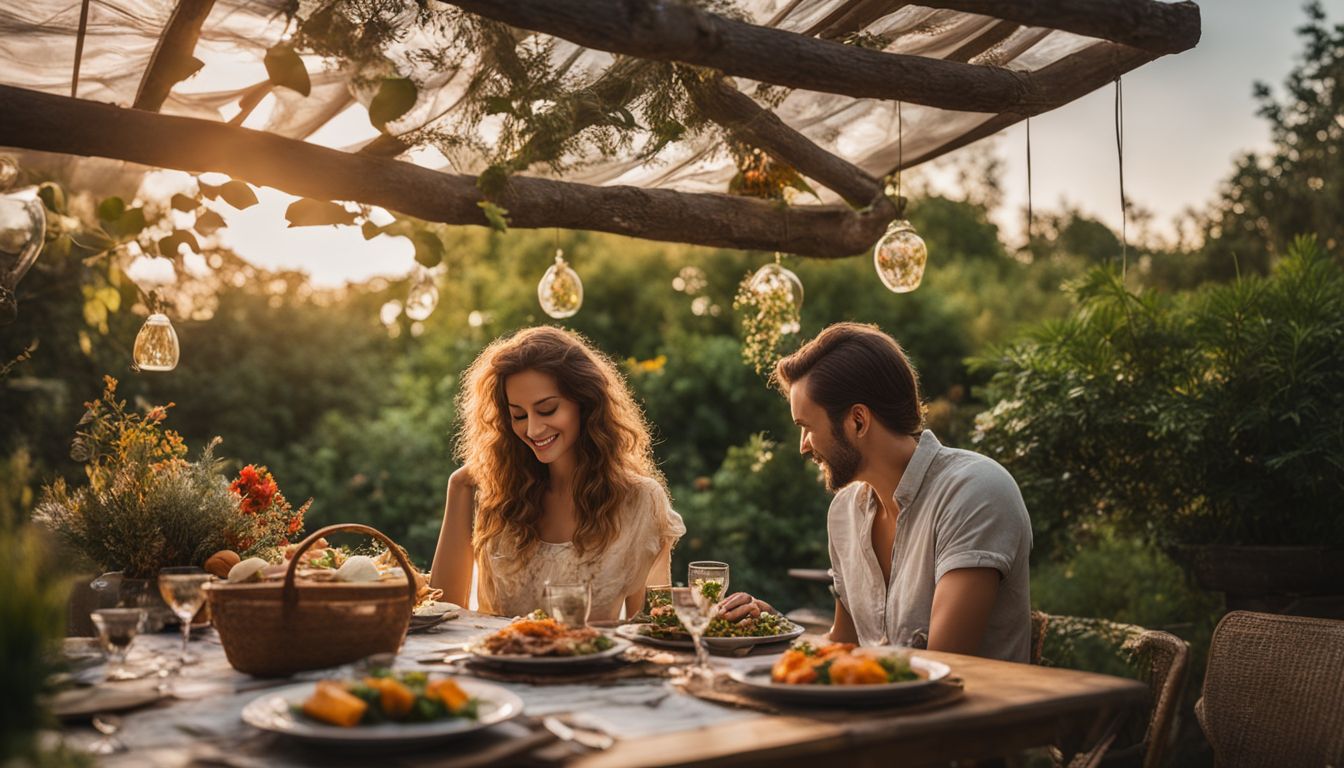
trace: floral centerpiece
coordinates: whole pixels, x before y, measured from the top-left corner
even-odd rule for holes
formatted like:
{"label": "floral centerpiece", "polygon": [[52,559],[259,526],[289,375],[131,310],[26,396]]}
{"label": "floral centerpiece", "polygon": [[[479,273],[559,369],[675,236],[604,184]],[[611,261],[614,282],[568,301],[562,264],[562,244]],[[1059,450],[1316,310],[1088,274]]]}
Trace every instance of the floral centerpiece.
{"label": "floral centerpiece", "polygon": [[239,508],[246,521],[230,543],[232,548],[242,552],[268,551],[278,547],[287,547],[293,538],[302,531],[304,517],[312,502],[310,498],[296,511],[280,491],[274,478],[266,467],[249,464],[242,468],[229,489],[239,497]]}
{"label": "floral centerpiece", "polygon": [[152,407],[142,414],[128,409],[125,401],[116,399],[117,380],[106,376],[102,398],[88,403],[72,446],[72,457],[84,463],[88,485],[73,489],[61,478],[44,487],[34,517],[92,563],[108,571],[119,571],[128,579],[152,579],[162,567],[203,564],[210,554],[233,547],[243,556],[268,555],[302,531],[303,516],[312,500],[294,511],[265,467],[246,466],[232,483],[223,472],[223,461],[213,454],[219,438],[210,441],[194,462],[187,459],[188,449],[179,434],[163,427],[170,405]]}

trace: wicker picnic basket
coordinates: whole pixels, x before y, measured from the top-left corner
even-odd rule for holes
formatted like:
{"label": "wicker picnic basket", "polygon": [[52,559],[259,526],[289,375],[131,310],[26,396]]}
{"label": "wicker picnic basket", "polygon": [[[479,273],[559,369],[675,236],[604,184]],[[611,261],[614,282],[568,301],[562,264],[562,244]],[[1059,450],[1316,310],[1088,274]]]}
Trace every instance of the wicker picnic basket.
{"label": "wicker picnic basket", "polygon": [[[298,545],[283,581],[235,584],[211,583],[207,590],[211,614],[229,662],[236,670],[260,677],[281,677],[300,671],[330,667],[352,662],[378,653],[397,653],[405,637],[417,593],[410,565],[399,547],[381,532],[359,524],[337,524],[317,530]],[[349,583],[296,581],[296,568],[302,554],[323,536],[342,531],[366,534],[386,544],[408,578],[367,583]]]}

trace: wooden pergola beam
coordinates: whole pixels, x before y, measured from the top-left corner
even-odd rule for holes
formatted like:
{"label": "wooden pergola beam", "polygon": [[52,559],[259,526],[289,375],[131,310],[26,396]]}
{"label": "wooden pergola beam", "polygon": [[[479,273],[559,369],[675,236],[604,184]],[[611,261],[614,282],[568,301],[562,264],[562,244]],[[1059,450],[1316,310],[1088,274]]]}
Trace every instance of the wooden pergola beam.
{"label": "wooden pergola beam", "polygon": [[[655,60],[680,62],[720,70],[728,74],[789,87],[866,98],[906,101],[954,111],[1036,114],[1061,106],[1078,81],[1074,73],[1018,72],[1002,68],[875,51],[725,18],[683,3],[659,0],[449,0],[466,11],[522,28],[560,37],[586,47]],[[1144,62],[1159,54],[1117,44],[1100,43],[1093,48],[1105,48],[1119,58],[1134,58],[1124,51],[1140,50]],[[1089,91],[1124,71],[1118,70],[1091,84]]]}
{"label": "wooden pergola beam", "polygon": [[[488,226],[479,204],[484,200],[474,176],[442,173],[388,158],[343,152],[271,134],[211,121],[154,113],[0,85],[0,145],[74,155],[97,156],[196,173],[213,171],[294,194],[324,200],[353,200],[386,208],[433,222]],[[821,258],[845,257],[868,249],[881,235],[896,212],[885,196],[867,210],[855,211],[846,206],[781,206],[774,202],[716,194],[695,194],[624,186],[600,187],[529,177],[514,177],[494,202],[508,209],[511,225],[520,228],[564,228],[601,231],[648,239],[744,249],[774,250]]]}
{"label": "wooden pergola beam", "polygon": [[133,106],[137,109],[157,112],[166,100],[173,86],[180,81],[193,56],[203,24],[213,8],[214,0],[179,0],[162,32],[142,79]]}
{"label": "wooden pergola beam", "polygon": [[838,194],[853,206],[861,208],[869,205],[882,194],[882,183],[862,169],[823,149],[786,124],[772,112],[760,106],[750,97],[738,90],[723,77],[711,76],[697,82],[688,82],[687,86],[692,99],[703,114],[741,139],[763,150]]}
{"label": "wooden pergola beam", "polygon": [[979,35],[968,40],[961,46],[944,57],[944,60],[966,62],[984,53],[1009,37],[1021,27],[1017,23],[1000,21],[990,27]]}
{"label": "wooden pergola beam", "polygon": [[[1119,76],[1151,60],[1152,54],[1133,48],[1112,43],[1086,48],[1045,67],[1038,74],[1066,83],[1062,93],[1069,102],[1081,97]],[[981,125],[923,153],[906,159],[903,168],[909,168],[938,157],[996,133],[1030,116],[1028,112],[1010,111],[995,115]],[[1068,86],[1067,79],[1073,76],[1073,83]]]}
{"label": "wooden pergola beam", "polygon": [[[1050,28],[1115,42],[1161,55],[1177,53],[1193,48],[1201,38],[1201,18],[1198,6],[1188,0],[1173,3],[1150,0],[919,0],[918,5],[984,15],[1024,25]],[[905,3],[892,3],[893,9]]]}

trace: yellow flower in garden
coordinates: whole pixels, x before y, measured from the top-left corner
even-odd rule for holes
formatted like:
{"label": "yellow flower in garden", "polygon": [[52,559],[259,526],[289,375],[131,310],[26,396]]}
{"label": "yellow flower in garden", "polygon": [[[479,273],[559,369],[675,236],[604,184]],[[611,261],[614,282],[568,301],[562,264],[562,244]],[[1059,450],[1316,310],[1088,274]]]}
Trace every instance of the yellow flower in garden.
{"label": "yellow flower in garden", "polygon": [[641,374],[661,374],[667,362],[667,355],[661,354],[656,357],[646,360],[640,361],[633,357],[627,358],[625,362],[627,367],[632,373]]}

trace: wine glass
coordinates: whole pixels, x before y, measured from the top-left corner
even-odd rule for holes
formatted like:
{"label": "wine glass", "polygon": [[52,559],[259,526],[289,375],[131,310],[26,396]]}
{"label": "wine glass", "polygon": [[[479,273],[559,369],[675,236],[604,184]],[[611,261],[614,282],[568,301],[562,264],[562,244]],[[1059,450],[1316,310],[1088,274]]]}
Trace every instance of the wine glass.
{"label": "wine glass", "polygon": [[134,608],[108,608],[93,611],[90,615],[91,619],[97,630],[100,644],[107,659],[105,679],[109,681],[132,679],[137,676],[126,670],[125,662],[132,642],[139,632],[145,615],[144,609]]}
{"label": "wine glass", "polygon": [[109,755],[125,751],[127,747],[115,736],[121,726],[121,718],[113,714],[99,713],[92,718],[92,724],[101,736],[86,747],[90,753],[98,755]]}
{"label": "wine glass", "polygon": [[543,588],[543,608],[549,616],[564,625],[577,628],[587,626],[591,605],[591,588],[590,584],[554,583],[547,581]]}
{"label": "wine glass", "polygon": [[651,615],[654,609],[665,606],[671,606],[671,595],[670,591],[673,587],[669,584],[648,586],[647,585],[645,599],[645,612]]}
{"label": "wine glass", "polygon": [[157,580],[161,595],[181,623],[183,640],[180,661],[181,666],[197,663],[197,658],[189,654],[188,648],[192,619],[205,601],[204,585],[213,578],[209,573],[198,567],[174,567],[161,569]]}
{"label": "wine glass", "polygon": [[697,656],[696,664],[690,670],[692,674],[707,676],[711,675],[707,651],[700,642],[711,619],[714,601],[706,596],[702,590],[696,587],[673,587],[671,591],[671,604],[679,620],[690,636]]}
{"label": "wine glass", "polygon": [[727,596],[729,581],[729,567],[727,563],[716,561],[694,561],[689,564],[687,584],[702,591],[712,605],[716,604]]}

